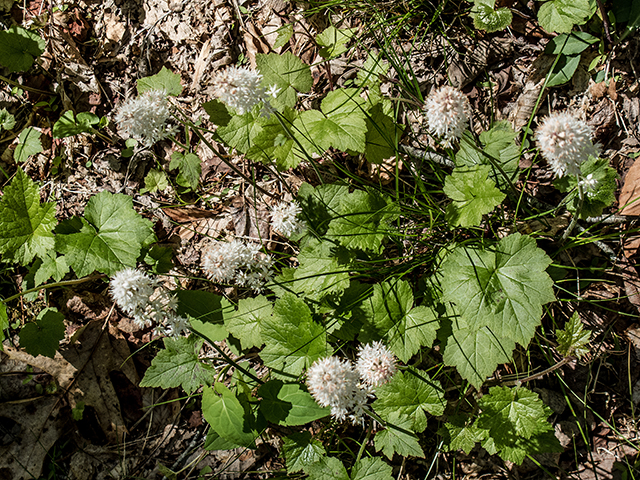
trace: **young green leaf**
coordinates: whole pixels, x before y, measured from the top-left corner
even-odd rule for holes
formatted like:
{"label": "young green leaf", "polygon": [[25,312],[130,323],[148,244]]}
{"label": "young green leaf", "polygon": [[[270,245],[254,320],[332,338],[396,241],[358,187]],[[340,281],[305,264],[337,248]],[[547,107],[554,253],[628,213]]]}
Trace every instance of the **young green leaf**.
{"label": "young green leaf", "polygon": [[312,439],[311,433],[306,430],[301,432],[295,432],[283,438],[282,452],[286,461],[287,470],[289,474],[303,470],[307,471],[313,464],[321,460],[325,452],[324,448],[318,440]]}
{"label": "young green leaf", "polygon": [[437,380],[431,381],[426,372],[410,369],[404,372],[398,370],[390,382],[376,387],[376,395],[377,399],[372,406],[375,412],[384,420],[388,420],[391,414],[395,412],[408,416],[412,421],[412,431],[423,432],[427,426],[427,419],[424,413],[429,413],[435,416],[443,415],[446,404],[444,397],[444,392]]}
{"label": "young green leaf", "polygon": [[261,295],[253,298],[241,299],[238,304],[238,311],[232,311],[225,315],[224,321],[225,327],[230,333],[240,341],[243,349],[248,349],[254,347],[260,347],[263,343],[261,332],[261,324],[265,318],[271,317],[273,308],[272,303],[265,297]]}
{"label": "young green leaf", "polygon": [[315,360],[327,355],[330,351],[325,339],[323,327],[313,321],[310,310],[303,300],[290,293],[286,293],[275,302],[273,316],[262,319],[262,337],[266,345],[260,355],[265,365],[273,369],[275,375],[296,376],[311,365]]}
{"label": "young green leaf", "polygon": [[199,157],[192,153],[183,154],[179,152],[174,152],[171,157],[169,169],[173,170],[177,168],[179,172],[177,176],[176,181],[180,186],[194,190],[198,187],[201,171],[201,161]]}
{"label": "young green leaf", "polygon": [[412,456],[424,458],[424,453],[418,442],[418,438],[412,431],[413,420],[409,417],[398,412],[391,412],[387,420],[388,424],[384,430],[378,432],[375,437],[374,442],[376,451],[382,451],[384,455],[391,460],[395,452],[404,457]]}
{"label": "young green leaf", "polygon": [[54,138],[63,138],[73,136],[82,133],[94,133],[93,125],[99,124],[100,118],[96,115],[90,112],[84,112],[80,113],[76,116],[72,110],[68,110],[59,118],[54,125],[52,131]]}
{"label": "young green leaf", "polygon": [[481,165],[471,169],[455,168],[452,174],[445,179],[444,192],[454,202],[447,207],[446,216],[448,222],[453,225],[467,227],[478,225],[482,222],[482,216],[489,213],[507,197],[495,187],[495,183],[489,178],[490,166],[486,165]]}
{"label": "young green leaf", "polygon": [[167,95],[178,96],[181,94],[183,88],[181,84],[181,79],[180,75],[174,73],[164,67],[155,75],[138,79],[137,82],[138,95],[150,90],[158,90],[165,91]]}
{"label": "young green leaf", "polygon": [[384,60],[377,54],[373,52],[370,52],[362,67],[358,72],[357,77],[357,83],[361,86],[375,86],[381,84],[381,77],[387,74],[390,68],[388,62]]}
{"label": "young green leaf", "polygon": [[355,28],[337,29],[333,26],[330,26],[316,37],[316,42],[322,47],[319,52],[320,56],[326,59],[330,58],[334,58],[339,56],[347,51],[347,45],[349,41],[358,30]]}
{"label": "young green leaf", "polygon": [[133,268],[144,244],[153,240],[154,236],[152,222],[141,217],[133,208],[132,198],[123,194],[113,194],[103,191],[89,199],[83,218],[74,217],[74,222],[80,222],[80,228],[74,233],[56,235],[55,243],[57,251],[67,255],[67,261],[79,277],[85,276],[97,270],[108,275],[112,275],[127,267]]}
{"label": "young green leaf", "polygon": [[34,127],[26,127],[21,133],[18,139],[18,143],[14,153],[14,160],[18,163],[24,163],[30,156],[35,155],[43,151],[41,140],[40,141],[41,132]]}
{"label": "young green leaf", "polygon": [[250,412],[247,412],[236,396],[223,384],[218,382],[214,388],[206,387],[203,390],[202,403],[202,411],[205,419],[220,436],[236,444],[249,448],[255,448],[255,440],[259,433],[252,429],[252,421]]}
{"label": "young green leaf", "polygon": [[6,108],[2,108],[4,109],[0,109],[0,130],[12,130],[15,125],[15,116],[8,112]]}
{"label": "young green leaf", "polygon": [[308,480],[351,480],[342,462],[337,457],[330,457],[322,456],[319,461],[308,467],[305,471],[308,475]]}
{"label": "young green leaf", "polygon": [[542,305],[555,300],[553,289],[553,281],[544,270],[550,265],[551,260],[532,238],[516,233],[504,238],[492,248],[481,250],[477,248],[459,247],[453,250],[443,262],[441,271],[443,276],[441,284],[444,300],[454,303],[461,317],[457,320],[461,328],[470,327],[477,330],[483,326],[488,326],[493,334],[499,337],[509,338],[525,346],[529,344],[542,315]]}
{"label": "young green leaf", "polygon": [[56,256],[54,251],[50,250],[42,259],[42,263],[35,273],[34,278],[35,286],[41,285],[52,277],[56,282],[61,280],[69,271],[69,266],[67,263],[65,256]]}
{"label": "young green leaf", "polygon": [[158,245],[153,245],[145,255],[144,262],[151,267],[152,272],[158,275],[168,273],[173,268],[173,264],[172,260],[174,251],[171,247],[166,247]]}
{"label": "young green leaf", "polygon": [[368,458],[363,458],[357,461],[351,472],[351,480],[393,480],[393,468],[378,457],[366,457]]}
{"label": "young green leaf", "polygon": [[511,24],[512,18],[511,11],[507,8],[501,8],[495,9],[495,0],[474,0],[474,6],[471,11],[470,14],[474,21],[474,25],[477,29],[487,31],[489,34],[506,28]]}
{"label": "young green leaf", "polygon": [[556,330],[558,345],[557,349],[560,354],[566,357],[574,355],[579,358],[590,352],[589,344],[591,333],[589,330],[584,330],[580,317],[576,310],[563,329]]}
{"label": "young green leaf", "polygon": [[574,25],[582,25],[590,18],[595,9],[595,1],[592,8],[589,0],[548,0],[541,5],[538,11],[538,20],[541,26],[549,32],[564,33],[570,33]]}
{"label": "young green leaf", "polygon": [[40,195],[38,186],[19,168],[14,178],[4,191],[4,195],[0,200],[0,252],[3,256],[4,261],[14,261],[26,266],[36,255],[43,258],[54,248],[54,235],[52,231],[57,222],[55,218],[55,202],[40,204]]}
{"label": "young green leaf", "polygon": [[165,348],[157,353],[140,384],[141,387],[158,387],[167,389],[181,387],[188,393],[192,393],[203,385],[208,385],[213,382],[216,376],[216,370],[199,360],[198,354],[203,342],[193,335],[188,338],[181,337],[175,338],[165,337],[163,340]]}
{"label": "young green leaf", "polygon": [[58,312],[56,308],[45,308],[38,316],[36,320],[25,324],[19,332],[20,346],[29,354],[35,356],[41,355],[53,358],[59,347],[59,342],[64,339],[65,333],[64,316]]}
{"label": "young green leaf", "polygon": [[258,391],[258,395],[263,398],[260,404],[260,411],[268,421],[281,425],[288,426],[302,425],[330,415],[332,411],[328,408],[320,407],[310,394],[298,384],[284,384],[279,380],[271,380],[260,387]]}
{"label": "young green leaf", "polygon": [[11,72],[17,72],[26,71],[30,69],[36,57],[40,56],[44,51],[46,45],[44,39],[35,33],[20,26],[14,25],[8,29],[0,32],[0,63],[4,66]]}
{"label": "young green leaf", "polygon": [[313,82],[309,65],[304,64],[298,57],[289,52],[280,55],[275,53],[265,54],[256,54],[256,65],[263,77],[262,83],[267,89],[273,85],[280,89],[276,98],[271,101],[272,105],[279,110],[285,107],[293,108],[296,104],[298,92],[303,93],[309,92],[312,88]]}
{"label": "young green leaf", "polygon": [[157,169],[151,169],[147,174],[145,178],[145,188],[141,190],[141,193],[147,193],[145,192],[153,193],[157,191],[163,192],[169,185],[168,180],[164,171]]}
{"label": "young green leaf", "polygon": [[276,30],[278,34],[275,42],[273,46],[274,50],[278,48],[282,47],[288,43],[293,34],[293,23],[286,23],[281,27]]}

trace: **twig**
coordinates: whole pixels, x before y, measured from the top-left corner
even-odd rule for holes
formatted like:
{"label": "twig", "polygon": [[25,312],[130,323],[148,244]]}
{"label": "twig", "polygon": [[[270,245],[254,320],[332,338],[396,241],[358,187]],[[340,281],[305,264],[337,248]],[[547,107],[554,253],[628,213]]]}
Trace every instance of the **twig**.
{"label": "twig", "polygon": [[[493,384],[498,384],[504,386],[513,386],[520,385],[527,382],[541,378],[546,375],[560,368],[566,364],[576,359],[576,356],[569,356],[562,359],[561,361],[537,374],[531,375],[521,379],[512,380],[504,382],[497,381]],[[492,382],[487,383],[492,384]]]}

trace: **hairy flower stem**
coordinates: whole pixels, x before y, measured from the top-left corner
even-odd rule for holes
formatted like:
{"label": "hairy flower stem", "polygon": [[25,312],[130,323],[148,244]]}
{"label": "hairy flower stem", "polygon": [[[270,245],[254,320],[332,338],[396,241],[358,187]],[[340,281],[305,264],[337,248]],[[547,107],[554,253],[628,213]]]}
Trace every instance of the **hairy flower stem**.
{"label": "hairy flower stem", "polygon": [[584,203],[584,191],[582,185],[578,184],[579,203],[575,213],[572,217],[571,221],[569,225],[562,236],[562,241],[566,240],[572,231],[576,224]]}
{"label": "hairy flower stem", "polygon": [[24,291],[0,301],[5,304],[9,302],[19,298],[27,294],[41,290],[46,289],[74,285],[106,277],[106,275],[102,274],[95,275],[78,279],[64,281],[41,285]]}

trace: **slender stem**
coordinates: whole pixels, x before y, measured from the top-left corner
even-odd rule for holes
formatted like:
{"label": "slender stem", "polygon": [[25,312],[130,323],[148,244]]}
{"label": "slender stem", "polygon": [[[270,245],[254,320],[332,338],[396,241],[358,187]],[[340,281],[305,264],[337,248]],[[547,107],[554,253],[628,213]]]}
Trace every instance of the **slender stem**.
{"label": "slender stem", "polygon": [[559,362],[552,366],[536,374],[520,379],[503,382],[499,382],[500,385],[507,386],[513,386],[517,385],[541,378],[546,375],[560,368],[566,364],[576,359],[576,356],[567,356]]}
{"label": "slender stem", "polygon": [[56,96],[58,95],[54,92],[46,91],[31,87],[26,86],[19,83],[4,76],[0,75],[0,81],[3,81],[10,85],[12,85],[26,91],[47,95],[51,95]]}
{"label": "slender stem", "polygon": [[24,291],[5,299],[0,301],[1,302],[6,304],[7,303],[23,296],[30,293],[44,289],[60,287],[74,285],[106,277],[105,273],[79,279],[64,281],[48,284],[41,285]]}
{"label": "slender stem", "polygon": [[584,201],[584,193],[583,186],[581,185],[578,176],[578,185],[579,203],[575,213],[573,215],[570,223],[563,235],[561,240],[566,240],[576,225],[579,216],[582,210],[583,205]]}

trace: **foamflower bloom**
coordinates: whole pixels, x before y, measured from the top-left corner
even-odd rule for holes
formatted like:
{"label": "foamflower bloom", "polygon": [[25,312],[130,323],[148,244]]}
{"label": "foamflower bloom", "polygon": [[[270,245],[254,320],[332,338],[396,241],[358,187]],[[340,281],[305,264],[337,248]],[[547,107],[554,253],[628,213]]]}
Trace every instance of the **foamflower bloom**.
{"label": "foamflower bloom", "polygon": [[361,420],[367,395],[359,386],[359,377],[352,364],[347,360],[342,360],[335,356],[331,356],[316,361],[307,371],[307,384],[309,391],[319,405],[331,408],[332,417],[341,422],[349,418],[355,423]]}
{"label": "foamflower bloom", "polygon": [[592,129],[586,122],[579,120],[568,112],[552,114],[546,117],[535,133],[535,137],[542,154],[555,174],[559,178],[565,175],[580,175],[580,165],[591,156],[598,156],[600,150],[592,143]]}
{"label": "foamflower bloom", "polygon": [[388,382],[397,371],[395,356],[382,342],[378,341],[359,347],[356,368],[363,382],[372,386],[377,386]]}
{"label": "foamflower bloom", "polygon": [[214,80],[214,85],[217,97],[225,104],[235,109],[240,116],[251,110],[254,106],[261,103],[268,103],[268,97],[276,97],[279,91],[275,85],[266,90],[261,86],[262,76],[260,73],[245,67],[241,67],[231,66],[216,76]]}
{"label": "foamflower bloom", "polygon": [[238,239],[234,239],[228,242],[218,241],[206,248],[203,255],[202,264],[204,271],[215,281],[219,283],[227,283],[250,288],[257,292],[262,290],[265,284],[271,279],[272,273],[273,260],[270,256],[260,252],[261,247],[253,243],[246,243]]}
{"label": "foamflower bloom", "polygon": [[305,222],[299,219],[298,216],[302,211],[299,205],[295,202],[282,202],[271,209],[271,226],[275,231],[288,238],[292,235],[301,232],[306,226]]}
{"label": "foamflower bloom", "polygon": [[468,98],[460,91],[450,86],[443,86],[430,94],[427,99],[424,108],[427,119],[427,126],[430,133],[441,140],[443,146],[449,148],[460,139],[468,123],[470,112],[470,106]]}
{"label": "foamflower bloom", "polygon": [[159,90],[149,90],[134,98],[130,98],[117,108],[114,120],[122,137],[133,138],[148,147],[173,134],[175,130],[166,124],[171,114],[167,98],[166,92]]}

